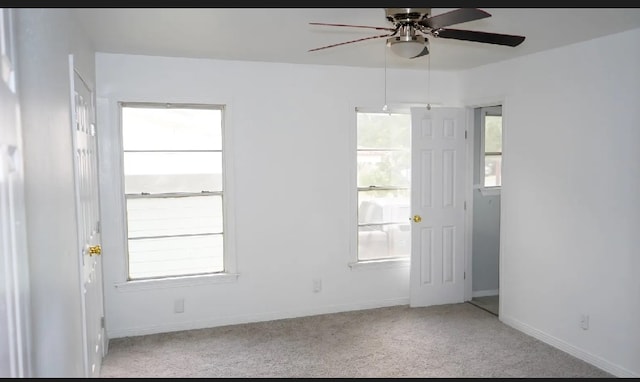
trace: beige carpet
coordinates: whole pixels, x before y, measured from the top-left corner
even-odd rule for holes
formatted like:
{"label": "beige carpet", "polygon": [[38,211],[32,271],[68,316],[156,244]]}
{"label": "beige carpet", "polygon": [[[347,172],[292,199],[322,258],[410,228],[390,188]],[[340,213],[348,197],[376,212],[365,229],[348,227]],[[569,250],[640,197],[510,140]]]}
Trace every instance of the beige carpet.
{"label": "beige carpet", "polygon": [[103,362],[101,377],[335,377],[351,378],[364,377],[550,377],[570,378],[587,377],[613,377],[607,373],[578,359],[503,324],[494,315],[468,303],[420,308],[400,306],[195,330],[116,339],[110,341],[109,352]]}

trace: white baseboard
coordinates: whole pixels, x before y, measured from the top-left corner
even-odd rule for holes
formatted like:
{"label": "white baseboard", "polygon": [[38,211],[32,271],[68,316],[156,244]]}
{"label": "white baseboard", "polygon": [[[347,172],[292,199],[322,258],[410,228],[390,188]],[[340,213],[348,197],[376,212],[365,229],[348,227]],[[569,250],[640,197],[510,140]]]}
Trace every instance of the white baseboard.
{"label": "white baseboard", "polygon": [[472,297],[481,297],[490,296],[499,295],[499,289],[494,289],[496,290],[488,290],[472,291]]}
{"label": "white baseboard", "polygon": [[498,318],[503,323],[565,352],[613,375],[622,378],[638,378],[640,375],[629,370],[588,352],[550,335],[512,318],[502,315]]}
{"label": "white baseboard", "polygon": [[281,312],[273,312],[262,314],[255,314],[225,317],[208,320],[201,320],[186,322],[167,324],[154,325],[142,327],[108,330],[107,338],[111,340],[117,338],[137,336],[186,330],[209,328],[221,326],[241,324],[309,316],[324,314],[370,309],[409,304],[409,297],[367,303],[327,306],[309,309],[304,309]]}

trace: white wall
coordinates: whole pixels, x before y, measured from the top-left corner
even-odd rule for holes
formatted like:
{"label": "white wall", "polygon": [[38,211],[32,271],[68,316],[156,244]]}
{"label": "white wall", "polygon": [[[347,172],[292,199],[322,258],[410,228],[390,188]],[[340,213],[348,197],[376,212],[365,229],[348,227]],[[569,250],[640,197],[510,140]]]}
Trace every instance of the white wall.
{"label": "white wall", "polygon": [[[350,130],[355,129],[355,106],[383,107],[384,99],[384,70],[376,69],[154,57],[97,53],[96,58],[103,234],[103,251],[107,332],[110,338],[148,333],[228,324],[408,303],[409,271],[408,266],[379,269],[350,269],[350,233],[355,233],[356,216],[351,214],[350,198],[355,191],[355,180],[350,177],[350,162],[355,149],[350,146]],[[229,119],[226,129],[234,136],[232,146],[226,148],[234,160],[232,192],[235,225],[238,278],[235,282],[170,288],[121,291],[113,286],[125,281],[123,218],[119,170],[118,101],[221,103],[228,105]],[[404,71],[388,70],[388,104],[403,102],[426,102],[427,71]],[[455,105],[459,87],[455,74],[431,72],[433,103]],[[185,298],[185,313],[172,313],[175,298]],[[313,294],[311,281],[321,277],[323,291]]]}
{"label": "white wall", "polygon": [[73,171],[70,110],[70,89],[68,55],[74,53],[82,71],[89,80],[94,78],[94,54],[67,9],[17,9],[16,25],[18,60],[18,81],[22,114],[25,180],[25,194],[31,288],[32,354],[33,377],[84,377],[80,287],[79,277]]}
{"label": "white wall", "polygon": [[[504,154],[501,226],[500,319],[506,323],[548,342],[619,376],[640,376],[640,278],[637,274],[640,263],[640,108],[640,29],[631,31],[468,71],[461,76],[466,104],[475,104],[484,99],[504,98]],[[589,330],[580,329],[581,314],[589,314]]]}

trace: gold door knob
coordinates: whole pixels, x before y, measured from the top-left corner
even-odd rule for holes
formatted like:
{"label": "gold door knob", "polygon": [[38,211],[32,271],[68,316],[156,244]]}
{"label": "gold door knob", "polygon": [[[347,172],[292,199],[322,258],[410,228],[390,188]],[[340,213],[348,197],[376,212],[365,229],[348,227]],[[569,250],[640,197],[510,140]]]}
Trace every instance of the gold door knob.
{"label": "gold door knob", "polygon": [[101,246],[99,245],[95,245],[93,246],[89,246],[88,250],[89,252],[89,256],[98,255],[102,254],[101,253]]}
{"label": "gold door knob", "polygon": [[421,222],[422,219],[420,215],[414,215],[413,217],[413,221],[417,223]]}

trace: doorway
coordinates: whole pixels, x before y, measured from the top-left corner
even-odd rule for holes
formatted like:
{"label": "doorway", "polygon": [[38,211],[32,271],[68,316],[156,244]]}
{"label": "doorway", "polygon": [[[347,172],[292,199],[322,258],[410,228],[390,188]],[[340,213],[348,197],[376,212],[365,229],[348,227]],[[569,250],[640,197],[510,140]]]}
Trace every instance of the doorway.
{"label": "doorway", "polygon": [[473,220],[471,256],[472,260],[472,296],[470,303],[494,315],[499,316],[499,259],[500,237],[500,204],[502,180],[501,176],[502,160],[502,105],[494,105],[474,108],[473,125],[474,131],[473,154]]}

